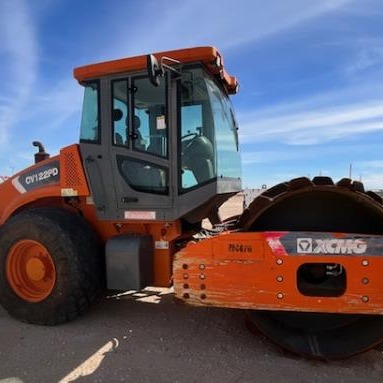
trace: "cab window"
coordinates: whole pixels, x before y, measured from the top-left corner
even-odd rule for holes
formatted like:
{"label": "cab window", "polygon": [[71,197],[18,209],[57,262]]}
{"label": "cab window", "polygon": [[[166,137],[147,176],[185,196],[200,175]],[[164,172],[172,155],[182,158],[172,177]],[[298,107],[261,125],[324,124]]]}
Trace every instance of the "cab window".
{"label": "cab window", "polygon": [[167,107],[166,98],[166,81],[162,81],[159,87],[154,87],[151,83],[148,78],[135,78],[132,83],[134,112],[131,123],[132,128],[131,130],[132,144],[133,150],[142,151],[162,157],[168,157],[168,133],[166,117],[166,111]]}
{"label": "cab window", "polygon": [[179,85],[180,107],[179,114],[180,127],[179,142],[180,158],[181,158],[179,171],[180,189],[180,194],[192,189],[207,183],[215,179],[216,173],[214,123],[209,95],[206,84],[204,73],[201,67],[184,71]]}
{"label": "cab window", "polygon": [[[202,104],[186,104],[181,106],[181,136],[185,146],[186,141],[199,133],[198,127],[199,128],[203,127],[202,116]],[[185,165],[182,172],[182,188],[187,189],[192,187],[198,184],[197,180],[193,172]]]}
{"label": "cab window", "polygon": [[120,173],[126,182],[135,190],[155,194],[169,194],[169,178],[167,169],[163,167],[146,161],[138,160],[121,155],[117,155],[117,162]]}
{"label": "cab window", "polygon": [[129,139],[128,128],[129,123],[128,108],[128,83],[127,79],[112,81],[112,123],[113,127],[112,132],[112,140],[115,145],[120,146],[129,146]]}
{"label": "cab window", "polygon": [[85,87],[83,105],[81,125],[80,136],[80,141],[90,143],[99,143],[101,138],[100,131],[99,104],[99,86],[98,82],[88,83]]}

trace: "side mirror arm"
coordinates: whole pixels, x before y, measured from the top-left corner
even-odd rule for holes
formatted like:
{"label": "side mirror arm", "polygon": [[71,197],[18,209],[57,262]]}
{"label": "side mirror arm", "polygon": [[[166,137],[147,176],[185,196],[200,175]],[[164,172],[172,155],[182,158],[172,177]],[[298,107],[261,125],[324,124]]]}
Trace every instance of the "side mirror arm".
{"label": "side mirror arm", "polygon": [[147,67],[149,79],[153,85],[157,87],[158,86],[160,85],[160,77],[164,77],[164,70],[161,64],[158,63],[158,61],[154,55],[150,54],[148,55],[147,56]]}
{"label": "side mirror arm", "polygon": [[150,54],[147,57],[147,65],[148,75],[151,82],[155,86],[159,86],[160,82],[160,77],[163,77],[165,73],[164,68],[169,70],[178,75],[181,75],[181,70],[173,67],[164,63],[164,61],[168,61],[172,64],[176,64],[180,66],[180,61],[167,57],[161,57],[160,63],[154,55]]}

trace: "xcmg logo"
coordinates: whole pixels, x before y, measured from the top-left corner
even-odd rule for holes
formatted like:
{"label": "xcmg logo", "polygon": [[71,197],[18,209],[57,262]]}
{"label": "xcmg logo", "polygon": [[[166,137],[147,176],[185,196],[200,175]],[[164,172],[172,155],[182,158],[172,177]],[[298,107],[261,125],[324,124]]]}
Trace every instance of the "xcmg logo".
{"label": "xcmg logo", "polygon": [[297,238],[297,253],[314,254],[364,254],[367,249],[367,244],[365,240],[359,239],[324,239],[302,238]]}

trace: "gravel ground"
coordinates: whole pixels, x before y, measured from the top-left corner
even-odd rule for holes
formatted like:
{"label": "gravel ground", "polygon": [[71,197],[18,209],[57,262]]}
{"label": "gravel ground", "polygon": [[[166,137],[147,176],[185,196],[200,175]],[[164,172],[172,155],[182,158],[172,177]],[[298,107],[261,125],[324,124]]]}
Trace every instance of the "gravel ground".
{"label": "gravel ground", "polygon": [[[171,294],[160,295],[148,292],[149,298],[130,295],[118,298],[104,298],[86,315],[70,323],[55,327],[42,327],[24,324],[10,318],[4,310],[0,309],[0,382],[36,383],[51,382],[234,382],[383,382],[383,353],[375,349],[362,355],[338,362],[326,362],[310,361],[285,353],[262,336],[248,331],[244,319],[244,311],[210,308],[195,308],[174,303]],[[142,302],[137,299],[145,299],[153,303]]]}
{"label": "gravel ground", "polygon": [[[0,307],[0,383],[101,382],[181,382],[221,382],[268,382],[305,382],[348,382],[383,382],[383,355],[381,351],[373,350],[356,357],[336,362],[322,362],[306,360],[284,352],[261,335],[249,332],[245,324],[244,311],[213,308],[195,308],[174,303],[169,290],[150,290],[142,294],[131,294],[115,297],[103,297],[88,314],[70,323],[55,327],[42,327],[24,324],[10,318],[4,310]],[[241,209],[242,198],[237,197],[231,205],[223,211],[223,215],[234,214]]]}

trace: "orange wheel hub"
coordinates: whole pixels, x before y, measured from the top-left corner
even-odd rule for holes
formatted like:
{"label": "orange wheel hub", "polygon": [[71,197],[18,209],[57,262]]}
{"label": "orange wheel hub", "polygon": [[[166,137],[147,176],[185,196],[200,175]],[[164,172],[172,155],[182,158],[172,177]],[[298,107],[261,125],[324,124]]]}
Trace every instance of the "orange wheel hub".
{"label": "orange wheel hub", "polygon": [[40,302],[50,295],[56,282],[56,271],[53,259],[46,247],[38,242],[31,240],[20,240],[13,245],[10,249],[6,259],[6,277],[8,282],[15,293],[24,300],[31,302]]}

